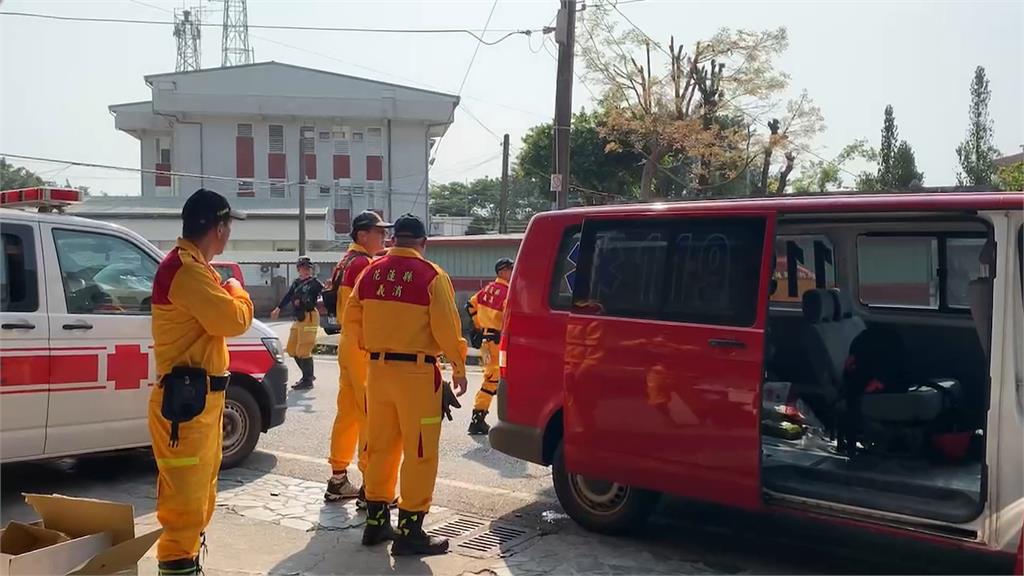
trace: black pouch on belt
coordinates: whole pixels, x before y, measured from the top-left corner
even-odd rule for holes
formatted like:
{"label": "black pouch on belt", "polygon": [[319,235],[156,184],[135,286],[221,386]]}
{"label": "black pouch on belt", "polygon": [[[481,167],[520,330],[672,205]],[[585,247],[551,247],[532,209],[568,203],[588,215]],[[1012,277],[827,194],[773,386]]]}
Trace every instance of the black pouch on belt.
{"label": "black pouch on belt", "polygon": [[201,368],[185,367],[176,367],[168,374],[163,377],[160,384],[164,391],[161,413],[164,418],[171,422],[170,446],[177,446],[179,439],[179,424],[190,421],[201,414],[205,408],[208,389],[207,371]]}

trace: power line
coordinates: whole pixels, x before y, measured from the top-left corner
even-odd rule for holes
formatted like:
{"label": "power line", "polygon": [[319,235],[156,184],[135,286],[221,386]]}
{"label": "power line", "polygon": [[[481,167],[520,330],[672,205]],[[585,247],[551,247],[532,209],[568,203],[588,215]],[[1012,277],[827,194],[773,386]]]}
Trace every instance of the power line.
{"label": "power line", "polygon": [[[428,163],[428,169],[419,190],[423,191],[422,198],[428,197],[429,169],[430,165],[437,156],[447,131],[440,136],[435,144],[431,160]],[[478,43],[475,48],[457,93],[460,98],[462,92],[469,77],[480,47]],[[494,0],[484,26],[484,34],[489,26],[498,2],[498,0]],[[454,121],[455,111],[454,105],[447,121],[449,125]],[[416,200],[413,204],[413,211],[417,207],[420,196],[417,196]]]}
{"label": "power line", "polygon": [[502,137],[488,127],[475,115],[463,104],[461,109],[472,119],[485,130],[497,139],[501,139]]}
{"label": "power line", "polygon": [[[483,36],[487,31],[486,27],[479,35],[475,30],[463,29],[447,29],[443,28],[429,29],[337,27],[317,26],[275,25],[264,25],[248,24],[249,29],[337,32],[397,34],[464,34],[472,36],[479,44],[493,46],[515,35],[524,35],[529,36],[535,33],[546,33],[546,29],[491,30],[491,32],[507,32],[502,37],[492,41],[485,40]],[[101,17],[77,17],[48,14],[21,12],[0,12],[0,16],[9,16],[50,20],[80,22],[128,24],[173,26],[173,22],[154,20],[147,20]],[[199,24],[205,27],[220,27],[221,24],[206,22]]]}

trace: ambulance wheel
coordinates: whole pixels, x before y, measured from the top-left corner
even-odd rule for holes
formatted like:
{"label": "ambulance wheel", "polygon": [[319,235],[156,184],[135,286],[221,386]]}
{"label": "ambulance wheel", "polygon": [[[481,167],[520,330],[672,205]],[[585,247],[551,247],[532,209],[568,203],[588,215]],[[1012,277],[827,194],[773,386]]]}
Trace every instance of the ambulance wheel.
{"label": "ambulance wheel", "polygon": [[221,469],[233,468],[243,462],[255,449],[262,427],[262,417],[259,405],[250,392],[240,385],[229,385],[226,394],[223,422],[223,452]]}
{"label": "ambulance wheel", "polygon": [[659,499],[660,494],[612,482],[589,479],[579,475],[570,473],[566,470],[562,443],[560,442],[555,452],[552,467],[552,475],[555,491],[559,501],[566,513],[576,522],[588,530],[606,534],[620,534],[636,528],[643,524],[654,510]]}

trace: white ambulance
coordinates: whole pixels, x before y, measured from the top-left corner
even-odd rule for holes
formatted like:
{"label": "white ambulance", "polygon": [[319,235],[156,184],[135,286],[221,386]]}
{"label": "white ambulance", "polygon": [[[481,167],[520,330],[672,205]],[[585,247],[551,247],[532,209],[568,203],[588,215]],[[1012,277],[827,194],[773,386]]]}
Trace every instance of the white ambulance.
{"label": "white ambulance", "polygon": [[[62,207],[81,200],[78,190],[42,187],[0,192],[0,231],[3,253],[0,263],[0,463],[60,457],[148,446],[147,403],[155,378],[150,310],[152,283],[162,252],[139,235],[118,225],[61,214]],[[231,383],[228,389],[224,416],[223,467],[236,466],[254,450],[260,434],[284,422],[287,405],[287,370],[284,364],[281,343],[272,330],[257,320],[245,335],[229,340]]]}

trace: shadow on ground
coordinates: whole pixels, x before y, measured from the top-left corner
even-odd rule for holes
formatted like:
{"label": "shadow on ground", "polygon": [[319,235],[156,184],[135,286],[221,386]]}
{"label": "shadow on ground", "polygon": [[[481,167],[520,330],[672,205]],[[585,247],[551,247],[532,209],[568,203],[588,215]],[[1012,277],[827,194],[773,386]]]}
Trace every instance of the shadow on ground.
{"label": "shadow on ground", "polygon": [[[128,503],[133,506],[136,517],[154,512],[156,504],[156,465],[150,450],[140,449],[112,453],[34,462],[4,464],[0,469],[0,521],[5,524],[10,520],[33,521],[37,519],[36,512],[24,501],[23,493],[57,494],[67,496],[100,499]],[[238,485],[237,471],[221,471],[221,487]],[[244,479],[259,478],[264,472],[246,470]]]}
{"label": "shadow on ground", "polygon": [[[555,505],[529,505],[500,517],[491,524],[524,528],[531,537],[514,541],[508,546],[498,546],[488,558],[466,556],[456,548],[446,556],[426,559],[391,558],[385,546],[367,548],[360,546],[361,526],[342,531],[317,531],[304,548],[283,559],[271,571],[276,574],[353,574],[376,573],[411,574],[483,574],[525,576],[574,573],[629,574],[951,574],[1010,573],[1013,563],[878,535],[864,535],[855,531],[788,517],[763,516],[670,500],[664,503],[654,518],[646,525],[628,536],[606,536],[583,531]],[[428,525],[453,519],[460,514],[449,510],[428,519]]]}

